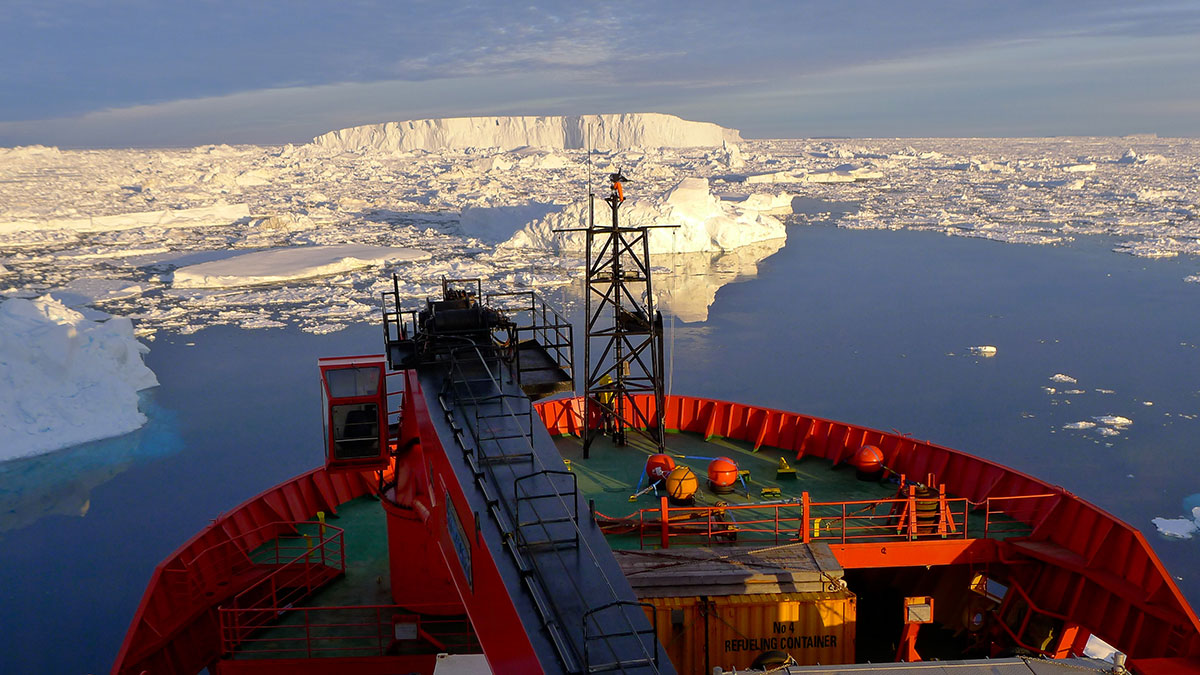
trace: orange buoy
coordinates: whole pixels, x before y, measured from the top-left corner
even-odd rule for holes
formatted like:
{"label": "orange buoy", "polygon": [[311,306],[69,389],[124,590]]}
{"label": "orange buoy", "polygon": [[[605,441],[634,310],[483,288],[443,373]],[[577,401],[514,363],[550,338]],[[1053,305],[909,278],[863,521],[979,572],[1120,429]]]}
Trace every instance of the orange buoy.
{"label": "orange buoy", "polygon": [[657,453],[650,456],[646,462],[645,471],[647,476],[653,481],[664,479],[676,468],[675,462],[669,455],[661,453]]}
{"label": "orange buoy", "polygon": [[711,485],[714,489],[724,489],[732,487],[737,480],[738,476],[738,468],[736,463],[731,459],[727,457],[718,457],[710,462],[708,466],[708,478]]}
{"label": "orange buoy", "polygon": [[678,466],[669,473],[665,481],[667,493],[671,498],[677,501],[687,501],[694,495],[698,486],[697,478],[690,468],[686,466]]}
{"label": "orange buoy", "polygon": [[877,479],[884,469],[884,456],[881,450],[876,446],[868,444],[862,446],[851,459],[851,464],[856,467],[858,477],[865,480]]}

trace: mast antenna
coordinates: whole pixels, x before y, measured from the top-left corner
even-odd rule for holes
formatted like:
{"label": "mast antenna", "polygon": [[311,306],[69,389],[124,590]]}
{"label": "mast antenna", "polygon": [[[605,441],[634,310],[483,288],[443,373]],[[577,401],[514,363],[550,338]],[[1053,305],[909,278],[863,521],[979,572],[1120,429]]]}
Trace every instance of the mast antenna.
{"label": "mast antenna", "polygon": [[596,436],[606,434],[619,446],[626,445],[630,430],[648,440],[658,453],[665,451],[663,333],[663,316],[654,307],[649,250],[650,229],[677,225],[622,226],[619,221],[620,207],[625,200],[624,185],[627,180],[619,168],[609,176],[610,194],[604,198],[611,212],[611,222],[596,224],[594,217],[594,195],[589,195],[589,226],[586,230],[585,351],[585,431],[583,447],[584,459],[589,456],[590,447]]}

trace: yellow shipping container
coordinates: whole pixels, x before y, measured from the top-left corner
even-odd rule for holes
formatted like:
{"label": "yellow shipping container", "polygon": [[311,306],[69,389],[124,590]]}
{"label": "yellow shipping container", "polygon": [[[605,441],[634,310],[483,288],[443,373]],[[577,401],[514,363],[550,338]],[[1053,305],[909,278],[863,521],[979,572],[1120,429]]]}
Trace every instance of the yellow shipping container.
{"label": "yellow shipping container", "polygon": [[688,597],[643,598],[655,608],[648,613],[658,632],[659,639],[679,674],[708,674],[716,665],[728,670],[747,668],[763,652],[776,650],[789,653],[800,665],[853,663],[855,654],[856,597],[848,591],[828,593],[794,593]]}

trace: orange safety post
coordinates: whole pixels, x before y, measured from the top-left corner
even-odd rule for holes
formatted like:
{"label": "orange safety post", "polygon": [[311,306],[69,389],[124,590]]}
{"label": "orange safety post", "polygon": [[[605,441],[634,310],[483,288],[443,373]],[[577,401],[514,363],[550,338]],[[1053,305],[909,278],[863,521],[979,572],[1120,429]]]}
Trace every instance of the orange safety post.
{"label": "orange safety post", "polygon": [[662,548],[669,548],[669,516],[668,497],[660,496],[661,530],[661,539],[660,543]]}
{"label": "orange safety post", "polygon": [[801,526],[802,536],[802,541],[806,544],[811,542],[811,533],[809,525],[810,515],[810,499],[808,491],[804,491],[801,496],[802,504],[802,522]]}

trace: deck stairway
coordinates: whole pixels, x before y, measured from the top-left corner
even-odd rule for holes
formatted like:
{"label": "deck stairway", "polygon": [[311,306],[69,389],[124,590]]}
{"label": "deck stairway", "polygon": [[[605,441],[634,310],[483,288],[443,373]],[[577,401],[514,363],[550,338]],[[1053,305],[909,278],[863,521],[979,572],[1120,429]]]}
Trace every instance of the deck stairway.
{"label": "deck stairway", "polygon": [[[467,492],[473,510],[488,514],[477,521],[489,550],[496,551],[495,562],[509,589],[516,589],[512,599],[534,645],[545,670],[578,673],[609,672],[646,673],[673,672],[644,613],[577,488],[576,476],[568,471],[509,364],[472,346],[452,351],[448,361],[420,369],[422,387],[432,421],[462,485],[475,487]],[[482,639],[486,627],[475,625]]]}

